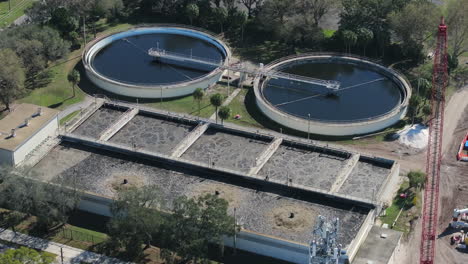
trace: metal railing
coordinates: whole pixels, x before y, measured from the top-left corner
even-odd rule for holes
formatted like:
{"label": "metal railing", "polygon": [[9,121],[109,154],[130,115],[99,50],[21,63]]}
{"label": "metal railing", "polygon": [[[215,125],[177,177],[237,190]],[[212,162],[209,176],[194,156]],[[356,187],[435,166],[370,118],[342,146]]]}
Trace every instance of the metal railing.
{"label": "metal railing", "polygon": [[335,52],[308,52],[306,53],[295,54],[280,58],[273,61],[265,65],[265,69],[271,67],[281,62],[288,60],[297,58],[301,58],[311,56],[321,56],[344,57],[348,57],[365,61],[373,63],[386,68],[386,70],[396,75],[397,75],[403,79],[410,85],[410,82],[403,73],[393,68],[390,68],[383,64],[381,60],[375,59],[354,54],[343,53]]}
{"label": "metal railing", "polygon": [[[308,52],[310,53],[295,54],[275,60],[264,66],[267,70],[274,67],[278,64],[293,59],[298,59],[316,56],[326,56],[346,58],[346,57],[360,60],[383,68],[392,75],[402,78],[406,85],[403,82],[398,84],[405,87],[402,90],[404,97],[399,105],[384,113],[372,117],[347,120],[326,120],[314,118],[309,118],[292,113],[282,109],[279,111],[286,115],[303,120],[333,124],[347,124],[359,122],[367,122],[385,117],[386,116],[400,112],[406,105],[409,101],[409,96],[411,93],[410,83],[406,76],[397,70],[389,68],[382,64],[380,60],[376,60],[374,59],[352,54],[333,52]],[[264,102],[273,109],[279,109],[273,105],[265,98],[262,92],[260,94]],[[258,86],[261,87],[268,84],[264,81],[259,83]],[[396,81],[400,82],[401,81],[392,79],[392,81]]]}

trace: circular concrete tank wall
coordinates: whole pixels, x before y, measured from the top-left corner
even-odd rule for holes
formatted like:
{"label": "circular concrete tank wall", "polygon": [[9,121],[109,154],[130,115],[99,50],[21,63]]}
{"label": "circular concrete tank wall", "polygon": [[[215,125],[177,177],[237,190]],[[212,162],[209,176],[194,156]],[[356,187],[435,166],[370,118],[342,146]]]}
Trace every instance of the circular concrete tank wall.
{"label": "circular concrete tank wall", "polygon": [[155,47],[189,56],[220,60],[225,65],[231,55],[229,49],[226,45],[211,34],[197,30],[180,26],[155,26],[153,27],[141,27],[99,38],[88,44],[83,54],[83,62],[88,78],[100,88],[118,95],[140,98],[168,98],[189,95],[197,88],[206,88],[216,83],[221,78],[223,70],[214,66],[210,68],[202,68],[198,69],[192,65],[173,65],[158,62],[147,53],[149,49]]}
{"label": "circular concrete tank wall", "polygon": [[341,82],[340,91],[329,90],[319,85],[297,82],[284,79],[257,77],[254,83],[254,90],[258,107],[269,118],[279,124],[299,131],[322,135],[337,136],[346,136],[370,133],[381,130],[394,124],[404,117],[407,111],[411,90],[409,82],[400,74],[393,70],[363,58],[340,54],[305,54],[284,58],[265,66],[264,71],[279,71],[326,80],[335,80]]}

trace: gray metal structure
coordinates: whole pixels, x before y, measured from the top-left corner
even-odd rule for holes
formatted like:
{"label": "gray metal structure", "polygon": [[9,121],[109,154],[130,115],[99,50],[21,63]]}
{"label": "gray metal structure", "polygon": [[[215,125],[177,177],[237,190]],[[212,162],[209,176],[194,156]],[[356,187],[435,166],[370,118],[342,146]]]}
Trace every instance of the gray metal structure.
{"label": "gray metal structure", "polygon": [[312,238],[310,243],[309,254],[310,255],[309,262],[311,264],[344,264],[349,263],[348,258],[346,255],[346,251],[342,249],[342,245],[337,241],[338,234],[340,230],[340,223],[339,218],[335,218],[331,221],[327,221],[327,220],[324,216],[318,215],[314,230],[312,233]]}
{"label": "gray metal structure", "polygon": [[169,51],[156,47],[148,50],[148,55],[154,57],[167,63],[181,63],[184,65],[189,65],[194,63],[205,66],[215,67],[235,72],[240,72],[249,74],[262,76],[275,79],[285,79],[298,82],[306,83],[323,86],[331,90],[340,90],[340,82],[333,80],[323,80],[300,75],[297,75],[273,70],[265,71],[261,63],[259,68],[250,69],[243,66],[243,63],[230,64],[224,65],[222,60],[215,60],[193,56],[192,54],[188,55]]}

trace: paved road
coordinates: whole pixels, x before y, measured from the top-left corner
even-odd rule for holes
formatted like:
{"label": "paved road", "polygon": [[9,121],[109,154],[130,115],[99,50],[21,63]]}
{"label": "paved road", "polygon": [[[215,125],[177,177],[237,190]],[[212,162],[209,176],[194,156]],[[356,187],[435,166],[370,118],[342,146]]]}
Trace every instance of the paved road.
{"label": "paved road", "polygon": [[31,248],[55,254],[58,256],[56,263],[62,263],[60,259],[61,249],[63,250],[64,259],[63,264],[79,264],[85,262],[85,263],[108,264],[133,264],[129,262],[124,262],[120,260],[113,258],[107,257],[102,255],[87,251],[71,247],[66,245],[53,242],[35,237],[30,236],[23,234],[0,228],[0,239],[6,241],[25,246]]}

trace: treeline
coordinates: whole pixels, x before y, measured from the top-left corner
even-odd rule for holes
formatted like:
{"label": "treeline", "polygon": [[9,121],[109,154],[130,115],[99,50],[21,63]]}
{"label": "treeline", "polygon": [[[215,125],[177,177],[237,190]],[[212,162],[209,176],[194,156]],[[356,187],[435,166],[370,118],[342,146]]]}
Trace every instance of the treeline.
{"label": "treeline", "polygon": [[62,38],[57,30],[47,26],[37,25],[25,25],[25,26],[10,28],[6,29],[0,33],[0,59],[1,63],[0,72],[0,101],[8,110],[12,102],[16,99],[26,94],[30,90],[43,86],[47,81],[49,76],[44,71],[50,63],[67,56],[69,52],[70,43]]}
{"label": "treeline", "polygon": [[[233,217],[228,214],[228,202],[214,194],[206,194],[198,197],[188,198],[184,196],[178,197],[170,204],[165,203],[161,196],[161,190],[156,186],[145,186],[137,188],[122,183],[117,189],[117,194],[114,202],[111,206],[112,217],[107,224],[107,232],[110,238],[104,243],[95,248],[105,254],[123,256],[129,260],[134,261],[144,257],[143,251],[153,245],[159,246],[161,258],[168,263],[205,263],[212,255],[213,249],[221,245],[224,236],[233,236],[237,228]],[[4,211],[0,212],[0,226],[13,229],[27,219],[34,216],[37,220],[33,226],[28,227],[38,234],[47,235],[65,225],[70,217],[77,208],[83,194],[78,190],[76,180],[72,178],[57,178],[51,183],[37,181],[37,175],[32,171],[14,171],[9,168],[0,167],[0,207],[12,210],[7,213]]]}
{"label": "treeline", "polygon": [[[428,74],[415,72],[414,68],[425,62],[431,63],[427,56],[434,50],[437,28],[441,15],[445,15],[449,30],[449,69],[454,79],[461,85],[466,83],[467,66],[458,68],[458,58],[468,51],[468,20],[463,11],[468,4],[468,0],[447,0],[443,6],[438,6],[427,0],[44,0],[35,2],[28,11],[29,23],[36,25],[26,29],[17,28],[0,33],[0,55],[5,65],[0,71],[0,93],[2,103],[7,106],[16,98],[24,93],[23,86],[40,87],[38,72],[48,63],[59,57],[50,51],[57,50],[58,55],[64,56],[70,46],[78,48],[84,41],[86,31],[88,40],[99,31],[103,21],[114,23],[177,23],[188,24],[208,29],[218,33],[223,33],[237,53],[248,59],[264,63],[288,55],[312,51],[331,51],[353,53],[375,58],[400,69],[411,71],[413,85],[417,86],[417,80]],[[321,28],[322,22],[331,20],[332,24],[338,22],[338,30],[333,30]],[[37,36],[37,34],[49,35],[51,43],[45,42],[46,38]],[[15,55],[21,59],[18,65]],[[415,101],[424,101],[424,95],[419,95],[422,100]],[[40,54],[35,57],[28,54]],[[4,49],[13,50],[14,54]]]}

